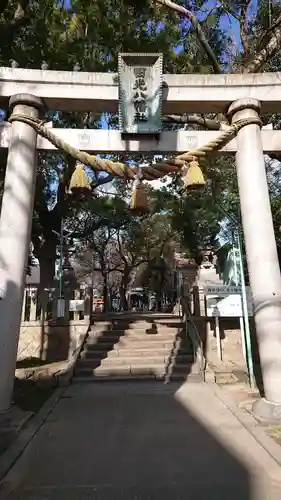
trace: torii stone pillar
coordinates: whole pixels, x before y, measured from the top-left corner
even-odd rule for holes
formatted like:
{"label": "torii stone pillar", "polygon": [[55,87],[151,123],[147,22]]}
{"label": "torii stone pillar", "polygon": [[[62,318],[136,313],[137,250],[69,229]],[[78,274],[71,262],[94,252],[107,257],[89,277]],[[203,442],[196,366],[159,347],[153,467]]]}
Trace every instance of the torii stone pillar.
{"label": "torii stone pillar", "polygon": [[[21,317],[21,312],[31,231],[36,177],[36,169],[37,159],[36,146],[37,134],[29,125],[19,122],[13,122],[11,126],[11,132],[5,179],[0,222],[0,415],[4,420],[10,407],[13,388]],[[43,102],[38,98],[28,94],[18,94],[11,97],[9,105],[12,113],[17,114],[21,113],[38,118],[39,110],[43,108]]]}
{"label": "torii stone pillar", "polygon": [[[241,210],[250,282],[253,297],[254,313],[264,385],[265,398],[254,403],[253,409],[257,416],[271,420],[281,420],[281,279],[268,190],[260,127],[254,124],[243,127],[237,134],[237,146],[236,163]],[[255,99],[245,98],[233,102],[229,109],[229,114],[232,118],[232,124],[243,118],[259,117],[260,102]]]}

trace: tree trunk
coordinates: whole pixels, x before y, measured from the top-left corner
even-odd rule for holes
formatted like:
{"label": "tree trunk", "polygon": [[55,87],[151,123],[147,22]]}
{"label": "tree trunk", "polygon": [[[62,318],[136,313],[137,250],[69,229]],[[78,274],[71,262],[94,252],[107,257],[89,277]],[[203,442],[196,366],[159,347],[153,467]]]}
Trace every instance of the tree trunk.
{"label": "tree trunk", "polygon": [[46,288],[48,288],[52,287],[55,273],[55,259],[52,259],[45,257],[43,255],[39,257],[40,273],[40,277],[39,290],[42,291]]}
{"label": "tree trunk", "polygon": [[40,272],[39,295],[41,296],[45,288],[49,288],[53,286],[54,279],[55,273],[56,249],[57,245],[56,239],[51,238],[47,240],[40,248],[35,250],[36,257],[38,258],[40,267]]}
{"label": "tree trunk", "polygon": [[156,294],[156,308],[157,312],[161,312],[162,306],[162,295],[160,289]]}
{"label": "tree trunk", "polygon": [[103,306],[103,311],[104,313],[107,312],[108,308],[108,289],[107,280],[107,276],[104,276],[103,279],[104,280],[103,287],[103,297],[104,301]]}
{"label": "tree trunk", "polygon": [[127,288],[125,288],[121,285],[119,292],[120,294],[120,309],[124,311],[127,311],[128,309],[128,302],[126,296]]}
{"label": "tree trunk", "polygon": [[120,304],[121,310],[127,311],[128,309],[128,303],[126,295],[128,287],[130,274],[129,271],[130,270],[125,270],[122,277],[121,285],[119,290],[120,296]]}

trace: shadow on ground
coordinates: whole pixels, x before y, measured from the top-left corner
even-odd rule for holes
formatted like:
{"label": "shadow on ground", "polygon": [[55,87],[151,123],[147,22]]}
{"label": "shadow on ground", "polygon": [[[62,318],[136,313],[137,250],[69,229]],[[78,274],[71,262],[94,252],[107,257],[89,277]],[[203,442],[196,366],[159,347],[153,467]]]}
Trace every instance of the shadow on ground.
{"label": "shadow on ground", "polygon": [[[225,407],[211,395],[204,384],[191,384],[183,391],[172,384],[165,386],[149,383],[135,385],[124,383],[106,385],[96,384],[76,384],[69,388],[39,433],[29,454],[28,469],[21,484],[10,498],[10,500],[114,500],[207,500],[260,500],[273,497],[264,495],[259,486],[256,492],[252,488],[252,479],[246,459],[242,458],[245,453],[245,429],[238,425],[232,414],[227,415]],[[235,448],[233,436],[235,432],[236,449],[242,444],[239,453]]]}
{"label": "shadow on ground", "polygon": [[13,404],[18,407],[24,411],[31,411],[35,413],[38,411],[51,395],[53,392],[53,388],[43,388],[38,386],[34,381],[30,380],[22,380],[16,378],[14,383],[13,396]]}

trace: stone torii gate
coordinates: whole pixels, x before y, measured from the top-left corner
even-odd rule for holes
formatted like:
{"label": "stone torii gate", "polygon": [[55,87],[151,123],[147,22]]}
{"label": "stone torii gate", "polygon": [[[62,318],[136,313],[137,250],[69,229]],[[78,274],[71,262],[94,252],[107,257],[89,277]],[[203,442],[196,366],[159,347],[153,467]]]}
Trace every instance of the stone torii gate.
{"label": "stone torii gate", "polygon": [[[235,138],[223,148],[222,155],[236,152],[236,163],[245,243],[264,382],[265,398],[257,403],[255,409],[256,413],[267,418],[281,418],[281,280],[268,191],[263,153],[281,151],[281,131],[260,130],[257,120],[261,114],[281,112],[281,78],[280,73],[235,75],[162,75],[161,69],[154,64],[147,70],[153,75],[151,93],[158,102],[157,114],[162,106],[164,114],[188,112],[193,113],[227,113],[232,124],[246,118],[253,119],[253,123],[242,127]],[[0,129],[0,146],[3,152],[8,149],[7,165],[0,223],[0,316],[0,413],[5,417],[10,406],[14,376],[24,282],[24,275],[30,238],[36,175],[36,149],[53,150],[54,146],[45,139],[38,137],[36,131],[26,123],[15,121],[11,124],[3,123]],[[0,68],[0,107],[9,107],[12,114],[24,114],[31,117],[39,117],[45,106],[53,110],[105,112],[117,112],[119,97],[123,98],[124,87],[120,90],[123,75],[96,73]],[[54,129],[55,134],[78,148],[91,152],[104,153],[129,151],[157,153],[180,152],[199,147],[218,136],[219,132],[160,132],[159,115],[151,130],[145,130],[145,124],[138,135],[132,135],[136,130],[125,130],[126,138],[120,131],[90,130],[70,130]],[[130,77],[125,71],[127,89]],[[133,63],[137,69],[139,65],[136,57]],[[157,138],[154,134],[157,130],[157,119],[159,128]],[[142,57],[141,66],[145,63]]]}

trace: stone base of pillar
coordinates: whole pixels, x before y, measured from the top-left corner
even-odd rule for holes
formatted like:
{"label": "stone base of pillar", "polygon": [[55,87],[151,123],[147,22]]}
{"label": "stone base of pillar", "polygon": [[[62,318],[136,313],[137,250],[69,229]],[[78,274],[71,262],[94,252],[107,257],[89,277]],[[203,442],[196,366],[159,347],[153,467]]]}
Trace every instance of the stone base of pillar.
{"label": "stone base of pillar", "polygon": [[254,416],[259,420],[271,424],[281,423],[281,403],[274,403],[269,401],[263,398],[254,402],[252,409]]}
{"label": "stone base of pillar", "polygon": [[17,437],[19,433],[33,415],[33,412],[29,411],[24,411],[19,408],[13,405],[10,409],[4,412],[0,412],[0,453],[4,451],[13,441]]}
{"label": "stone base of pillar", "polygon": [[11,421],[12,416],[12,412],[11,408],[10,408],[5,411],[0,411],[0,429],[9,426]]}

